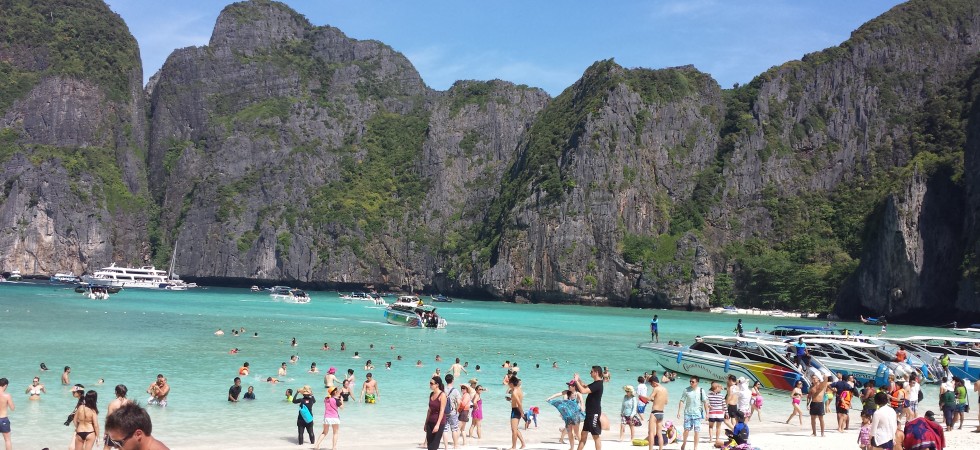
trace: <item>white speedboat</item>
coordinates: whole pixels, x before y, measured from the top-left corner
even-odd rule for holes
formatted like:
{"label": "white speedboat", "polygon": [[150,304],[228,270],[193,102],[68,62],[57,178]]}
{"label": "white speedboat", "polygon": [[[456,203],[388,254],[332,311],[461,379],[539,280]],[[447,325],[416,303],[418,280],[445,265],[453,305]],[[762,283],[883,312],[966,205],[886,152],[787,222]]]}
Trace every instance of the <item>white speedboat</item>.
{"label": "white speedboat", "polygon": [[907,354],[905,362],[896,361],[896,355],[900,347],[893,343],[873,336],[837,335],[826,335],[808,336],[804,335],[804,342],[818,344],[823,343],[824,352],[829,354],[830,358],[821,358],[825,365],[836,373],[842,371],[846,374],[854,374],[856,379],[863,383],[873,379],[877,385],[887,380],[887,374],[906,379],[913,373],[921,376],[921,380],[928,382],[936,381],[934,376],[930,375],[927,362],[912,354]]}
{"label": "white speedboat", "polygon": [[386,321],[391,324],[416,328],[445,328],[447,324],[446,320],[438,315],[434,306],[430,305],[425,305],[417,296],[409,295],[399,297],[397,301],[386,308],[384,314]]}
{"label": "white speedboat", "polygon": [[976,338],[980,338],[980,328],[970,327],[963,328],[952,328],[951,331],[956,334],[963,336],[971,337]]}
{"label": "white speedboat", "polygon": [[70,272],[67,273],[57,273],[50,278],[50,281],[54,283],[59,283],[76,284],[81,281],[79,277]]}
{"label": "white speedboat", "polygon": [[729,374],[748,379],[751,386],[757,380],[766,388],[785,391],[792,391],[797,381],[803,381],[804,391],[809,389],[810,381],[784,354],[785,344],[780,341],[724,336],[707,336],[688,346],[676,347],[661,343],[642,343],[637,347],[652,352],[654,358],[664,369],[690,375],[695,375],[707,380],[725,380]]}
{"label": "white speedboat", "polygon": [[8,277],[6,277],[7,281],[12,281],[14,282],[21,281],[22,277],[22,276],[19,270],[11,270]]}
{"label": "white speedboat", "polygon": [[387,302],[378,294],[371,294],[363,292],[353,292],[349,294],[342,295],[339,297],[347,303],[367,303],[380,306],[387,306]]}
{"label": "white speedboat", "polygon": [[309,296],[305,291],[284,286],[275,286],[270,295],[273,300],[287,303],[302,304],[310,303],[311,300]]}

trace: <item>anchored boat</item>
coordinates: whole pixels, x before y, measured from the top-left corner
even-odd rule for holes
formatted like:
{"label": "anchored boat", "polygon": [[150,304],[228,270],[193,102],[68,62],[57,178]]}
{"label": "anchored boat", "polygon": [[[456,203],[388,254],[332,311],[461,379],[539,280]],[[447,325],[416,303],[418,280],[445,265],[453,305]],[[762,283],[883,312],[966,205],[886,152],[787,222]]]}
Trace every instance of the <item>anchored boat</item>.
{"label": "anchored boat", "polygon": [[438,315],[434,306],[424,304],[419,297],[412,295],[406,295],[398,298],[396,302],[390,305],[385,309],[384,316],[387,322],[391,324],[411,327],[414,328],[445,328],[447,324],[446,320]]}
{"label": "anchored boat", "polygon": [[710,380],[725,380],[729,374],[748,379],[750,385],[758,381],[766,388],[787,391],[792,391],[797,381],[803,381],[804,392],[808,391],[810,384],[809,379],[786,357],[783,351],[787,345],[780,341],[726,336],[707,336],[688,346],[676,347],[658,343],[642,343],[638,347],[652,352],[655,360],[666,370],[697,376]]}

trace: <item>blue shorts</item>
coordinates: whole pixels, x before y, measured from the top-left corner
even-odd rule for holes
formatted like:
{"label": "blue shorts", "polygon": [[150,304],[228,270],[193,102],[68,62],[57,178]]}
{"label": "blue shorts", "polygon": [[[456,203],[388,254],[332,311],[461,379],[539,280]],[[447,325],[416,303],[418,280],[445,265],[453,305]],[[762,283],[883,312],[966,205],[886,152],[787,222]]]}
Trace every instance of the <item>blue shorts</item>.
{"label": "blue shorts", "polygon": [[684,430],[699,430],[701,426],[701,422],[702,418],[700,415],[684,415]]}
{"label": "blue shorts", "polygon": [[10,433],[11,431],[11,427],[10,423],[9,418],[5,417],[4,418],[0,418],[0,433]]}
{"label": "blue shorts", "polygon": [[956,411],[959,412],[966,412],[966,410],[967,404],[963,403],[964,404],[956,404]]}

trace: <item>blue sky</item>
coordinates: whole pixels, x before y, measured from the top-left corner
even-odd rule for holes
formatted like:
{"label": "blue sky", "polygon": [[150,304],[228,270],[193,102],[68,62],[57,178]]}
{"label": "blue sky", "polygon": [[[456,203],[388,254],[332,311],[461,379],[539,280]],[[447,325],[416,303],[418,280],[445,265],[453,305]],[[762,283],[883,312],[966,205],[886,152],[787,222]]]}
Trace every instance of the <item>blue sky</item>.
{"label": "blue sky", "polygon": [[[770,67],[843,42],[855,28],[900,3],[896,0],[773,0],[741,1],[729,0],[597,1],[573,0],[565,1],[503,0],[480,2],[460,0],[416,1],[387,1],[288,0],[284,1],[316,25],[333,25],[352,38],[380,40],[408,57],[430,87],[443,91],[460,79],[490,80],[495,78],[542,88],[554,96],[575,82],[594,61],[611,58],[624,67],[660,68],[691,64],[713,76],[723,88],[748,81]],[[158,70],[173,49],[207,44],[217,16],[227,3],[209,0],[169,0],[165,2],[142,0],[107,0],[110,7],[124,18],[140,45],[146,80]]]}

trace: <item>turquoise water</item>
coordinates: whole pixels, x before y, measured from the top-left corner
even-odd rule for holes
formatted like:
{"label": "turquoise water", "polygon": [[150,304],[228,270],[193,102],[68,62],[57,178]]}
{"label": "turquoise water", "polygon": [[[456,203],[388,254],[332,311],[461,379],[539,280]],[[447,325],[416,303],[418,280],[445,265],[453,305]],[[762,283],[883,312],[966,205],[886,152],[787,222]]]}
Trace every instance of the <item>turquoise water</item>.
{"label": "turquoise water", "polygon": [[[591,364],[607,366],[613,375],[603,398],[603,408],[615,418],[625,384],[635,385],[638,373],[660,369],[637,344],[649,339],[649,319],[655,313],[660,315],[661,340],[676,339],[689,343],[695,335],[730,334],[738,317],[744,320],[746,330],[784,324],[821,324],[810,320],[684,312],[464,301],[439,306],[449,324],[446,330],[409,329],[385,324],[381,307],[345,303],[334,293],[311,291],[311,305],[275,303],[268,295],[240,289],[208,288],[182,292],[126,290],[106,302],[92,301],[61,286],[0,283],[0,377],[7,377],[18,409],[11,414],[14,442],[29,447],[64,448],[72,432],[62,424],[75,402],[59,381],[63,366],[72,366],[71,381],[98,391],[100,409],[106,407],[116,383],[129,386],[131,397],[145,403],[147,387],[161,372],[173,387],[168,408],[150,407],[155,435],[173,448],[222,446],[226,448],[268,448],[296,444],[296,408],[283,402],[285,389],[310,385],[318,399],[316,414],[322,414],[323,374],[330,365],[338,368],[338,377],[353,367],[361,387],[366,359],[372,359],[382,395],[377,405],[350,404],[341,412],[344,437],[386,426],[386,435],[399,442],[420,440],[429,378],[437,367],[445,373],[456,356],[470,364],[463,381],[475,376],[489,390],[485,395],[485,429],[504,428],[509,409],[501,385],[503,360],[518,361],[526,393],[526,406],[540,406],[544,417],[557,424],[557,414],[543,399],[560,390],[576,371],[586,378]],[[255,388],[257,401],[231,404],[226,401],[228,388],[243,362],[249,361],[253,373],[242,382]],[[49,392],[41,401],[29,402],[24,391],[34,375],[40,375]],[[301,357],[277,386],[261,382],[294,354]],[[766,405],[773,416],[788,416],[787,396],[772,392]],[[889,335],[900,336],[933,333],[937,330],[890,324]],[[673,409],[686,382],[667,384]],[[878,327],[848,324],[873,335]],[[307,374],[311,362],[316,362],[322,374]],[[246,328],[242,337],[231,336],[231,328]],[[228,332],[223,338],[212,334],[220,327]],[[43,362],[52,370],[41,374],[38,363]],[[347,343],[347,352],[338,351],[341,340]],[[235,356],[227,352],[234,346],[242,351]],[[385,361],[392,361],[393,370],[384,370]],[[333,351],[319,350],[328,341]],[[416,360],[423,360],[424,368],[415,367]],[[356,350],[363,359],[351,358]],[[294,336],[299,346],[289,346]]]}

